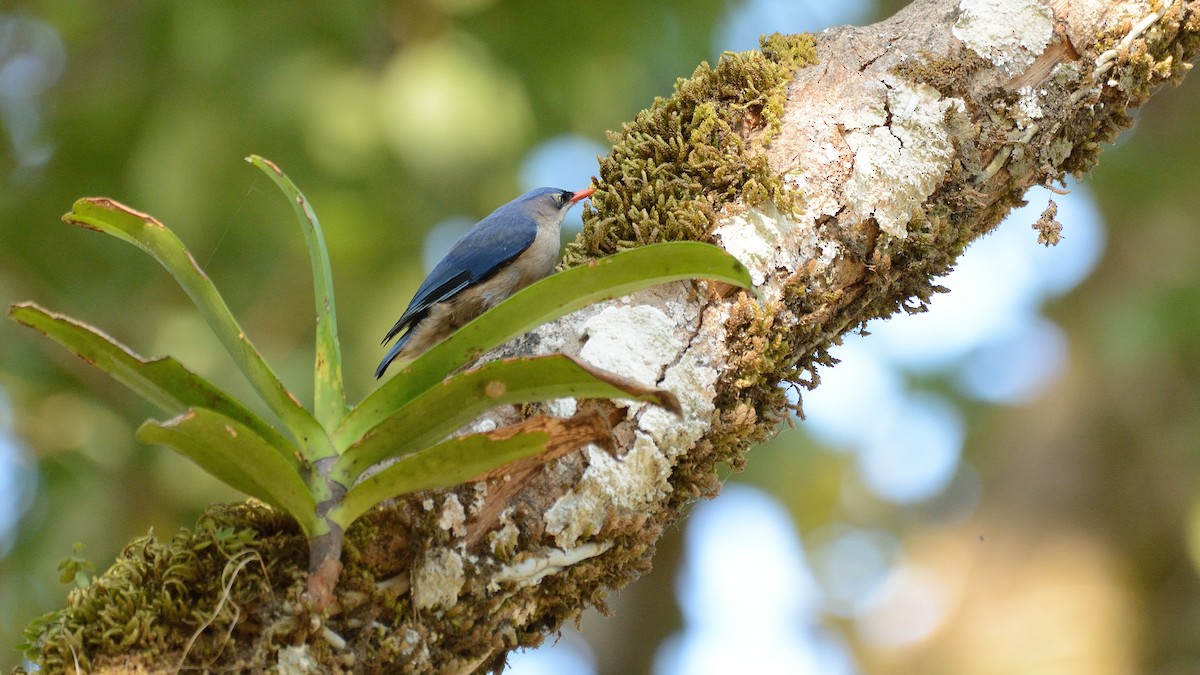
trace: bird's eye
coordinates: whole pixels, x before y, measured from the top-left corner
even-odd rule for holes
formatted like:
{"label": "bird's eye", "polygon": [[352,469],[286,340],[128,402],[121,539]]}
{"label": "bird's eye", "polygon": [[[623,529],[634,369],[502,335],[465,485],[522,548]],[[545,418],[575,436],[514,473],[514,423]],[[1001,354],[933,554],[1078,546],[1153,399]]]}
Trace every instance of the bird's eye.
{"label": "bird's eye", "polygon": [[554,194],[554,199],[557,205],[557,206],[561,207],[565,204],[566,200],[566,195],[562,193]]}

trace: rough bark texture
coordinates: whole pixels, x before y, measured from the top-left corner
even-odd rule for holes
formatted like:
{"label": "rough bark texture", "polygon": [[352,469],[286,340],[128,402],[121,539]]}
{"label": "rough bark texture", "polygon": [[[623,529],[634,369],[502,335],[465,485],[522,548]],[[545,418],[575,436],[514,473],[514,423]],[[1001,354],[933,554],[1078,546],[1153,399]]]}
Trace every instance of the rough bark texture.
{"label": "rough bark texture", "polygon": [[[596,448],[577,452],[542,467],[522,466],[507,476],[401,502],[372,514],[349,531],[338,611],[323,622],[303,616],[296,601],[303,567],[303,542],[283,520],[256,508],[234,508],[213,518],[254,532],[254,538],[189,552],[215,578],[223,569],[237,571],[226,599],[188,596],[181,640],[156,629],[105,650],[95,638],[46,634],[48,662],[124,669],[185,663],[239,669],[279,667],[286,672],[463,672],[500,667],[511,648],[539,644],[548,633],[648,570],[658,536],[694,498],[716,494],[715,464],[740,465],[750,443],[768,436],[787,410],[786,383],[813,384],[831,343],[871,318],[920,309],[938,289],[931,280],[947,272],[968,243],[991,230],[1031,187],[1085,171],[1157,85],[1181,78],[1200,43],[1200,1],[1167,3],[1136,0],[919,0],[891,19],[869,27],[832,29],[817,37],[817,64],[795,71],[775,130],[754,124],[754,110],[743,117],[747,152],[764,157],[780,188],[750,204],[734,198],[709,215],[707,233],[750,266],[766,301],[700,284],[674,284],[580,312],[509,345],[509,351],[573,353],[592,364],[675,392],[685,412],[681,418],[645,405],[564,401],[543,410],[502,410],[472,425],[478,431],[537,412],[565,415],[586,404],[612,419],[619,460]],[[140,542],[115,569],[164,566],[167,545]],[[603,201],[588,217],[589,237],[605,226]],[[239,550],[254,550],[265,564],[245,564]],[[602,185],[611,195],[634,186]],[[125,573],[145,587],[145,572]],[[642,221],[639,232],[666,226]],[[186,585],[161,582],[167,593]],[[99,583],[118,584],[118,572]],[[1043,224],[1052,236],[1052,213]]]}

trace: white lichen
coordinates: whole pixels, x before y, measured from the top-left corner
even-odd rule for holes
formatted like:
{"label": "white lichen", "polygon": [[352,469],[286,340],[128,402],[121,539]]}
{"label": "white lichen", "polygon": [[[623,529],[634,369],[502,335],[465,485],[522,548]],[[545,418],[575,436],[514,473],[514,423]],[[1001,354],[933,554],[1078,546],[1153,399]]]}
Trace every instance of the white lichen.
{"label": "white lichen", "polygon": [[[853,173],[852,154],[836,154],[835,158],[789,174],[789,184],[805,196],[798,219],[802,226],[795,229],[792,235],[783,247],[785,253],[777,265],[789,271],[794,271],[799,260],[815,260],[821,268],[828,266],[836,257],[841,249],[837,242],[820,237],[814,224],[827,217],[834,217],[841,209],[840,191],[834,188],[832,179],[822,171],[835,164],[844,165],[847,177]],[[831,143],[822,143],[817,154],[825,157],[837,152]]]}
{"label": "white lichen", "polygon": [[323,671],[321,665],[311,653],[307,645],[291,645],[280,648],[277,654],[277,663],[275,672],[285,675],[314,675]]}
{"label": "white lichen", "polygon": [[817,243],[816,248],[815,262],[822,268],[827,267],[834,261],[841,251],[841,247],[839,243],[835,241],[824,240]]}
{"label": "white lichen", "polygon": [[1019,128],[1026,129],[1044,116],[1044,112],[1040,104],[1039,96],[1044,93],[1035,90],[1031,87],[1022,87],[1017,92],[1019,96],[1014,115],[1014,120]]}
{"label": "white lichen", "polygon": [[488,495],[488,484],[484,481],[478,481],[473,486],[473,495],[470,506],[470,512],[477,515],[486,503]]}
{"label": "white lichen", "polygon": [[[816,231],[812,224],[820,214],[813,211],[807,199],[810,193],[806,181],[809,174],[800,170],[790,173],[787,180],[792,187],[805,194],[806,200],[799,220],[783,214],[770,202],[761,207],[750,208],[727,216],[715,230],[722,246],[749,269],[754,285],[762,286],[774,271],[791,272],[795,270],[796,251],[803,258],[811,257],[818,242]],[[831,161],[836,161],[836,149],[827,143],[823,149]],[[873,118],[878,125],[885,121],[881,115]],[[827,215],[831,215],[841,207],[835,204]]]}
{"label": "white lichen", "polygon": [[[383,641],[385,647],[396,651],[405,657],[405,665],[409,667],[416,667],[427,666],[430,661],[429,644],[423,639],[422,634],[411,628],[406,628],[398,632],[391,632]],[[380,622],[372,622],[372,629],[377,632],[387,634],[387,630]]]}
{"label": "white lichen", "polygon": [[572,398],[561,398],[545,402],[547,412],[551,415],[562,418],[568,418],[575,414],[578,408],[576,399]]}
{"label": "white lichen", "polygon": [[964,103],[958,98],[944,98],[931,86],[894,81],[888,89],[886,110],[860,111],[852,126],[847,126],[846,141],[854,154],[854,168],[845,188],[845,201],[858,218],[874,218],[885,232],[900,238],[906,237],[908,223],[921,211],[922,205],[938,186],[951,165],[954,153],[946,117],[951,108],[961,111]]}
{"label": "white lichen", "polygon": [[575,564],[603,553],[613,547],[611,542],[587,543],[567,549],[546,549],[501,569],[494,574],[488,588],[493,591],[499,590],[501,584],[514,584],[518,587],[534,585],[547,575],[555,573]]}
{"label": "white lichen", "polygon": [[544,516],[547,532],[555,536],[555,543],[562,548],[573,547],[579,540],[599,532],[613,509],[629,512],[644,509],[669,492],[670,461],[647,434],[638,431],[632,448],[619,459],[593,447],[587,448],[589,465],[577,485],[547,510]]}
{"label": "white lichen", "polygon": [[452,608],[457,602],[459,593],[465,583],[464,564],[462,558],[457,552],[448,549],[441,548],[427,551],[423,559],[413,572],[411,596],[414,609]]}
{"label": "white lichen", "polygon": [[716,369],[703,363],[701,350],[688,350],[678,364],[669,368],[659,386],[675,393],[683,411],[682,417],[657,406],[646,406],[638,418],[640,428],[671,458],[693,444],[707,430],[714,407],[714,394],[719,373]]}
{"label": "white lichen", "polygon": [[580,352],[580,357],[590,364],[628,378],[646,386],[653,386],[661,375],[664,366],[675,358],[684,345],[676,338],[674,322],[660,309],[647,305],[620,307],[610,306],[585,322],[583,329],[587,340]]}
{"label": "white lichen", "polygon": [[497,420],[486,416],[482,416],[465,425],[459,430],[458,435],[463,435],[481,433],[488,433],[499,427]]}
{"label": "white lichen", "polygon": [[450,493],[444,498],[442,510],[438,520],[438,525],[442,530],[451,532],[456,536],[463,536],[466,532],[465,523],[466,519],[466,515],[464,507],[456,494]]}
{"label": "white lichen", "polygon": [[520,531],[512,520],[513,509],[511,507],[502,511],[499,521],[501,527],[492,531],[487,534],[489,546],[494,556],[501,558],[507,557],[515,551],[519,540]]}
{"label": "white lichen", "polygon": [[[682,410],[681,416],[648,404],[630,403],[636,422],[632,447],[618,459],[594,447],[587,448],[588,465],[578,483],[544,513],[546,532],[554,536],[557,545],[565,549],[601,531],[613,513],[640,513],[670,494],[669,480],[677,458],[695,443],[707,429],[713,411],[719,360],[723,343],[719,334],[723,331],[727,310],[719,306],[709,308],[703,321],[694,311],[687,311],[681,303],[665,303],[664,309],[642,304],[609,307],[587,321],[588,338],[580,357],[594,364],[639,381],[668,389],[677,396]],[[679,323],[698,325],[699,331],[678,336]]]}
{"label": "white lichen", "polygon": [[782,217],[773,204],[769,204],[763,209],[752,208],[727,218],[715,231],[725,249],[748,268],[752,281],[757,285],[763,284],[777,257],[777,248],[785,230],[794,227],[795,223]]}
{"label": "white lichen", "polygon": [[1010,76],[1015,76],[1025,71],[1045,49],[1053,35],[1053,14],[1050,8],[1035,0],[960,0],[959,7],[961,13],[952,30],[954,36],[975,52]]}
{"label": "white lichen", "polygon": [[411,655],[418,646],[423,646],[420,633],[410,628],[406,628],[401,635],[401,641],[402,649],[401,653],[407,656]]}

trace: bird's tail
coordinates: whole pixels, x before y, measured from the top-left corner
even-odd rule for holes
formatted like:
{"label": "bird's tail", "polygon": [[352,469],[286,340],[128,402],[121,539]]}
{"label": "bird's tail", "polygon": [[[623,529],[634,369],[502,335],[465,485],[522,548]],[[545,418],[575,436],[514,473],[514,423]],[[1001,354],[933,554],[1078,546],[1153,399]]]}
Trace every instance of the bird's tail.
{"label": "bird's tail", "polygon": [[377,379],[381,378],[392,361],[396,359],[407,343],[413,332],[410,330],[400,337],[390,349],[378,366],[375,372],[375,376]]}

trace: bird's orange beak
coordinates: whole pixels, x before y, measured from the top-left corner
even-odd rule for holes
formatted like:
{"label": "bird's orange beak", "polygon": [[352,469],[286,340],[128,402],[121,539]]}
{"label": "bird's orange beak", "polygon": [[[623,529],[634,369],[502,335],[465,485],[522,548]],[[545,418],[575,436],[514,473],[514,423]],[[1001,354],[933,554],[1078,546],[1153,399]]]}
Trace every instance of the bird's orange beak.
{"label": "bird's orange beak", "polygon": [[590,196],[595,192],[595,188],[590,187],[583,190],[574,193],[570,199],[570,203],[574,204],[575,203],[584,199]]}

